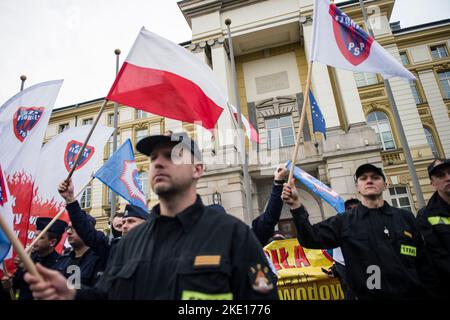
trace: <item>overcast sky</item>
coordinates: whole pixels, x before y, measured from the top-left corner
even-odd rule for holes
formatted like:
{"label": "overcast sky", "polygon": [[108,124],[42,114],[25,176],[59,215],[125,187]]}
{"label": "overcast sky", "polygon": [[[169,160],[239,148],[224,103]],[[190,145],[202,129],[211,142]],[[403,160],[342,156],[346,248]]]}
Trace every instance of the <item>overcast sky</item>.
{"label": "overcast sky", "polygon": [[[114,48],[122,49],[121,59],[122,63],[141,26],[178,43],[190,40],[191,32],[177,5],[175,0],[0,0],[0,105],[20,90],[19,76],[24,73],[27,77],[26,87],[48,80],[64,79],[64,83],[56,103],[57,108],[105,96],[113,82],[115,74],[115,61]],[[402,27],[450,18],[450,0],[397,0],[391,21],[400,20]]]}

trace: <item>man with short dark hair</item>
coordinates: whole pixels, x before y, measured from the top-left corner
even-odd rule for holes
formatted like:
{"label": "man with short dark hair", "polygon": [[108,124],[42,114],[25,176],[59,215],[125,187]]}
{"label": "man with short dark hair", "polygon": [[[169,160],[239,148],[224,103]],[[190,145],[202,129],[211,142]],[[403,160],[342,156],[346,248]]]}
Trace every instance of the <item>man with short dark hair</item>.
{"label": "man with short dark hair", "polygon": [[206,300],[253,299],[277,299],[276,280],[270,271],[266,257],[261,246],[248,226],[237,218],[214,209],[204,206],[196,188],[197,183],[204,171],[201,154],[195,142],[183,133],[179,134],[150,136],[139,141],[136,147],[138,151],[150,157],[149,175],[152,189],[159,197],[159,204],[153,208],[148,220],[134,229],[121,240],[104,273],[95,288],[86,288],[77,291],[71,290],[64,286],[60,275],[39,266],[38,270],[44,278],[43,282],[30,274],[25,275],[36,299],[141,299],[179,299],[183,300],[200,299]]}
{"label": "man with short dark hair", "polygon": [[309,222],[308,213],[301,203],[293,181],[284,187],[282,197],[290,207],[298,233],[298,240],[305,248],[320,249],[325,249],[341,247],[344,259],[347,265],[346,271],[350,288],[355,295],[357,299],[420,299],[428,296],[436,284],[433,271],[425,251],[423,240],[416,225],[414,217],[411,212],[390,206],[383,198],[383,192],[387,187],[386,179],[382,169],[370,164],[363,164],[356,170],[355,177],[356,188],[361,197],[361,203],[355,208],[341,215],[337,215],[314,225]]}
{"label": "man with short dark hair", "polygon": [[432,261],[440,280],[440,285],[437,293],[440,298],[450,299],[450,159],[435,159],[428,167],[428,172],[431,184],[436,190],[426,206],[419,211],[417,217],[417,221],[421,232],[423,236]]}

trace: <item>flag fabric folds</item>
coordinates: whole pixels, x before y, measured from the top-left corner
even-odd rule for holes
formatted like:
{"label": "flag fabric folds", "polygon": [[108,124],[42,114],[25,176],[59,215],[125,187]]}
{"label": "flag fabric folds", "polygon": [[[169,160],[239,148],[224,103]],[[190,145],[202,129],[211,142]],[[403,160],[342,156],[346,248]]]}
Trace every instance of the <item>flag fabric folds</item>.
{"label": "flag fabric folds", "polygon": [[[247,136],[249,140],[257,143],[261,143],[260,137],[257,130],[255,128],[249,120],[242,114],[242,123],[244,126],[245,131]],[[230,108],[237,123],[238,120],[238,115],[237,108],[229,103]]]}
{"label": "flag fabric folds", "polygon": [[227,102],[227,95],[217,83],[214,73],[209,66],[182,47],[143,28],[142,28],[118,74],[108,94],[106,99],[165,117],[186,122],[199,124],[208,129],[213,129]]}
{"label": "flag fabric folds", "polygon": [[124,198],[131,204],[142,208],[147,211],[146,198],[142,190],[142,186],[139,177],[139,173],[135,161],[131,140],[127,139],[122,145],[94,175],[97,178],[112,190]]}
{"label": "flag fabric folds", "polygon": [[[0,214],[12,231],[13,229],[13,221],[12,204],[12,200],[8,190],[7,180],[0,164]],[[0,229],[0,263],[6,258],[8,258],[12,255],[10,253],[11,243],[1,228]]]}
{"label": "flag fabric folds", "polygon": [[319,61],[325,64],[338,68],[359,72],[363,72],[380,73],[385,79],[397,76],[408,81],[416,79],[412,73],[402,66],[399,62],[347,15],[343,12],[333,3],[328,0],[315,0],[313,27],[312,44],[310,54],[310,61]]}
{"label": "flag fabric folds", "polygon": [[323,134],[326,140],[326,123],[318,104],[313,95],[311,90],[309,90],[309,98],[311,109],[311,113],[313,125],[313,131],[314,133],[319,132],[323,133]]}
{"label": "flag fabric folds", "polygon": [[[339,213],[345,212],[345,202],[343,198],[335,191],[317,179],[298,167],[294,166],[294,177],[303,184],[309,189],[329,204]],[[288,161],[286,164],[287,169],[291,171],[291,161]]]}

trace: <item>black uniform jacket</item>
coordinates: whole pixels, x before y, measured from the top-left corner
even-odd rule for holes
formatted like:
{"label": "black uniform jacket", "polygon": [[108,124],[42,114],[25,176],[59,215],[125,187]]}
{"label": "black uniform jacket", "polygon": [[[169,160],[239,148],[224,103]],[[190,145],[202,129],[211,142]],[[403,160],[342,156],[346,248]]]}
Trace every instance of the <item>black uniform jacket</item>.
{"label": "black uniform jacket", "polygon": [[84,288],[77,292],[76,299],[209,299],[277,299],[276,281],[269,269],[266,257],[261,246],[247,225],[232,216],[204,206],[198,195],[196,202],[173,218],[159,215],[159,204],[153,208],[149,220],[130,231],[119,243],[95,289]]}
{"label": "black uniform jacket", "polygon": [[59,271],[64,277],[69,278],[78,275],[73,267],[75,266],[79,267],[80,283],[83,285],[93,286],[96,282],[101,273],[100,266],[100,258],[89,248],[81,257],[77,258],[74,251],[72,251],[60,257],[55,265],[55,269]]}
{"label": "black uniform jacket", "polygon": [[440,283],[439,294],[443,297],[450,298],[450,205],[443,200],[436,191],[426,206],[420,210],[417,216],[417,220],[420,230],[423,235],[427,249],[431,258],[433,265],[436,269],[438,275],[440,279]]}
{"label": "black uniform jacket", "polygon": [[424,243],[416,224],[415,218],[411,212],[393,207],[385,202],[383,207],[376,209],[370,209],[360,204],[355,208],[346,212],[342,215],[337,215],[314,225],[309,222],[307,210],[303,207],[291,211],[293,215],[298,234],[298,239],[301,245],[307,248],[318,249],[328,249],[340,246],[346,263],[346,272],[350,288],[358,299],[409,299],[426,298],[437,284],[437,279],[431,267],[430,260],[424,249]]}

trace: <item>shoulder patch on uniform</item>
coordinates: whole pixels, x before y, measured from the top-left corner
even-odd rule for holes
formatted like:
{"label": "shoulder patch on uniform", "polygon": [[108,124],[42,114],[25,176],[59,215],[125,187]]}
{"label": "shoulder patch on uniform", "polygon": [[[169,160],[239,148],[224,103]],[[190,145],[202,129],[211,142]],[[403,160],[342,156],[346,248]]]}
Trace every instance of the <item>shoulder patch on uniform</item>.
{"label": "shoulder patch on uniform", "polygon": [[200,256],[196,256],[194,262],[194,267],[217,266],[219,266],[221,261],[221,256],[219,255],[198,255]]}
{"label": "shoulder patch on uniform", "polygon": [[410,232],[406,231],[404,231],[404,235],[410,238],[413,238],[412,234]]}
{"label": "shoulder patch on uniform", "polygon": [[260,264],[256,264],[255,266],[251,266],[250,268],[249,275],[251,282],[253,290],[260,293],[265,294],[271,291],[274,287],[268,275],[269,269],[267,266],[263,266]]}

